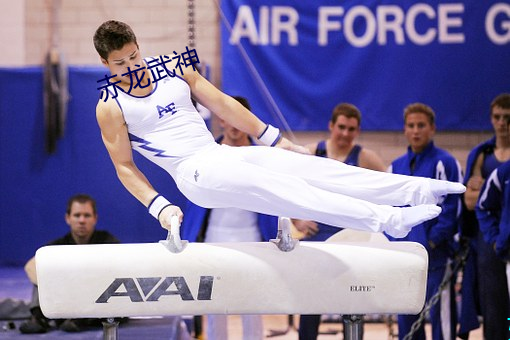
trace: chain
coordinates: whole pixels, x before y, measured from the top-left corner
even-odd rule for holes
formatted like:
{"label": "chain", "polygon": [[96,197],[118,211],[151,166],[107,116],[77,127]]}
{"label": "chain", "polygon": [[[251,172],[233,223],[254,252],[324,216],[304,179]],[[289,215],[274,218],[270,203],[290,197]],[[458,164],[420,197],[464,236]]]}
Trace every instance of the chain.
{"label": "chain", "polygon": [[454,263],[453,269],[449,271],[447,269],[437,292],[431,297],[420,314],[418,319],[414,322],[408,334],[407,333],[403,340],[411,340],[414,334],[418,331],[430,310],[438,301],[444,288],[449,284],[453,276],[458,272],[462,270],[465,264],[467,257],[469,253],[469,243],[465,242],[461,247]]}
{"label": "chain", "polygon": [[187,1],[188,13],[188,45],[191,50],[195,47],[195,6],[194,0],[189,0]]}

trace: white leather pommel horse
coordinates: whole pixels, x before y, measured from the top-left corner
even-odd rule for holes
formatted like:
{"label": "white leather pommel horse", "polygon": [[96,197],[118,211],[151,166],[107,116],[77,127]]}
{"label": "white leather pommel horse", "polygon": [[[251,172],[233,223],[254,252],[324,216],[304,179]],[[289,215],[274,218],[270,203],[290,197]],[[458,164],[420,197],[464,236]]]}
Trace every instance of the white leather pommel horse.
{"label": "white leather pommel horse", "polygon": [[418,314],[424,306],[428,258],[426,251],[420,244],[409,242],[367,241],[295,242],[283,251],[271,242],[221,243],[187,243],[176,236],[178,247],[164,243],[63,246],[48,246],[40,248],[36,254],[36,267],[41,309],[47,318],[107,318],[141,316],[223,314],[337,314],[351,315],[396,313],[403,314]]}

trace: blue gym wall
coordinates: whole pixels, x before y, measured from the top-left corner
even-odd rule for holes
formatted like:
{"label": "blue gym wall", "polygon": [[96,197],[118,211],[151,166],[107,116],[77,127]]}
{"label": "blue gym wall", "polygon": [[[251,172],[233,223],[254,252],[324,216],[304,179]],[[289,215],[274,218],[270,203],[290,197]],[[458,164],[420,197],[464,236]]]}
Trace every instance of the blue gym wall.
{"label": "blue gym wall", "polygon": [[[100,136],[100,131],[95,118],[95,109],[98,99],[97,81],[104,77],[105,69],[94,67],[69,67],[69,87],[70,97],[65,134],[58,142],[56,152],[49,154],[45,151],[43,100],[43,72],[41,67],[26,68],[0,69],[0,254],[0,265],[21,265],[32,256],[39,247],[69,231],[64,219],[67,200],[74,193],[88,193],[97,200],[99,219],[97,228],[109,230],[123,242],[155,242],[166,237],[166,233],[155,219],[147,213],[146,208],[127,192],[117,178],[112,164]],[[183,205],[185,199],[177,190],[175,184],[170,176],[135,153],[135,162],[157,189],[175,203]]]}

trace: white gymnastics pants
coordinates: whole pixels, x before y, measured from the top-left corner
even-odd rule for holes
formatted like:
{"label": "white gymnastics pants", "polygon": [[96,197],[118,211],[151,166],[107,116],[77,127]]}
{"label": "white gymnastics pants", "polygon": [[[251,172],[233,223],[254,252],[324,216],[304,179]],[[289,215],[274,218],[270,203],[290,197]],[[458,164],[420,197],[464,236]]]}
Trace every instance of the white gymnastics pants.
{"label": "white gymnastics pants", "polygon": [[234,207],[276,216],[282,216],[316,221],[336,226],[368,231],[379,232],[400,224],[402,219],[400,209],[392,206],[416,205],[426,203],[435,203],[429,184],[430,179],[379,172],[347,165],[336,160],[293,152],[281,149],[261,146],[237,147],[219,145],[186,160],[179,166],[176,175],[176,184],[183,194],[194,203],[207,208]]}

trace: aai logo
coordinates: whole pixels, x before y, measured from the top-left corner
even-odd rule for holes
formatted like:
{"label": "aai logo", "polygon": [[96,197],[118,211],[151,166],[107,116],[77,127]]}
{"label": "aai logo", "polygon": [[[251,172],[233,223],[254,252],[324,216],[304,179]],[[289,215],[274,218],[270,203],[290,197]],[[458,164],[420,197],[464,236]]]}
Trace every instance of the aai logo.
{"label": "aai logo", "polygon": [[182,301],[207,300],[211,300],[214,276],[200,276],[198,290],[195,297],[191,291],[184,277],[180,276],[174,276],[172,277],[160,277],[136,278],[115,278],[113,281],[99,297],[95,302],[98,303],[107,303],[112,297],[128,297],[133,302],[141,302],[158,301],[162,295],[179,295]]}

